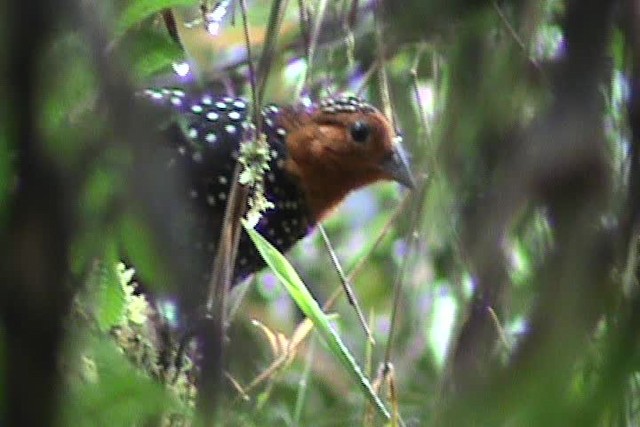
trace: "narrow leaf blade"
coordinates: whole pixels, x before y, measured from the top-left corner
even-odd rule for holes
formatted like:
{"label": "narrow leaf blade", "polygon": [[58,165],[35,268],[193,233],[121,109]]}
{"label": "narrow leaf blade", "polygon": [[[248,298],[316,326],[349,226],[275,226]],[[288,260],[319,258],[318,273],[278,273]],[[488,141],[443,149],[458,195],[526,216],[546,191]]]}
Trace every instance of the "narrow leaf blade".
{"label": "narrow leaf blade", "polygon": [[373,389],[370,383],[361,370],[354,358],[330,324],[326,315],[310,293],[294,269],[282,254],[257,232],[245,224],[245,229],[263,258],[285,287],[298,306],[311,321],[327,344],[330,350],[338,359],[356,382],[364,394],[374,406],[382,417],[389,421],[390,414]]}

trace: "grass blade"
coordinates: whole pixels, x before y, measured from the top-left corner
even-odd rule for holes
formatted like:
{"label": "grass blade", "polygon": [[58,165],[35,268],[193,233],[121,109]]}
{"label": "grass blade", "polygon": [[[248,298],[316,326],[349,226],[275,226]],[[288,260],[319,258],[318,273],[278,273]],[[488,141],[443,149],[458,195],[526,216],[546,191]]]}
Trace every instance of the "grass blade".
{"label": "grass blade", "polygon": [[287,290],[298,306],[313,323],[333,354],[342,364],[358,385],[363,393],[384,419],[389,420],[391,415],[382,402],[373,390],[370,383],[356,362],[354,358],[330,324],[327,317],[290,264],[283,255],[256,231],[245,225],[245,229],[263,258]]}

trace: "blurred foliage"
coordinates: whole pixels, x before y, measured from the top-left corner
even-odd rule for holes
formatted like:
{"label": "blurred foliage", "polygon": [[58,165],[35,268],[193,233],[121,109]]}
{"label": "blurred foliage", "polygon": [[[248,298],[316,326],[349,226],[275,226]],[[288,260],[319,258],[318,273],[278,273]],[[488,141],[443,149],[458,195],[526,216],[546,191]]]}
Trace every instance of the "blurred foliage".
{"label": "blurred foliage", "polygon": [[[391,111],[411,158],[419,189],[409,195],[395,184],[383,183],[351,195],[324,224],[347,275],[363,260],[364,264],[351,281],[376,343],[371,347],[353,309],[342,295],[331,309],[331,324],[388,407],[407,425],[467,425],[477,418],[479,425],[571,424],[594,411],[590,425],[638,425],[640,400],[637,359],[632,361],[620,387],[606,394],[607,369],[622,313],[637,290],[637,235],[629,237],[631,247],[600,283],[608,287],[592,327],[582,330],[583,348],[566,338],[580,355],[570,363],[567,384],[558,402],[544,400],[548,377],[555,377],[553,354],[539,372],[531,368],[533,386],[519,388],[529,374],[514,375],[485,393],[482,381],[458,393],[451,384],[464,336],[483,278],[477,273],[487,266],[476,261],[486,255],[502,276],[490,308],[492,340],[483,354],[494,362],[478,370],[482,375],[516,366],[522,353],[545,349],[522,347],[549,288],[572,277],[556,275],[550,268],[559,238],[557,226],[537,182],[527,181],[523,195],[489,253],[479,240],[501,214],[499,201],[483,217],[483,203],[499,198],[538,169],[505,168],[530,148],[526,132],[547,116],[560,95],[551,83],[567,49],[562,23],[569,1],[338,1],[306,0],[287,4],[265,90],[264,101],[282,103],[344,91],[360,93],[382,109]],[[69,254],[73,280],[83,284],[67,321],[67,344],[61,362],[65,392],[59,407],[59,425],[189,425],[193,420],[195,366],[187,356],[181,368],[161,363],[178,358],[176,342],[168,356],[160,354],[161,338],[154,324],[175,322],[170,303],[163,307],[167,271],[155,255],[159,251],[146,218],[131,210],[125,170],[131,166],[130,141],[121,141],[102,108],[100,91],[104,70],[96,69],[90,43],[79,28],[58,30],[39,63],[38,121],[48,154],[68,175],[68,185],[79,194],[75,208],[79,219]],[[333,350],[302,324],[303,317],[272,271],[265,270],[232,291],[237,309],[230,325],[229,401],[225,411],[227,425],[345,425],[370,420],[365,394],[351,379]],[[99,4],[110,48],[103,53],[126,70],[127,84],[209,85],[221,93],[251,95],[239,1],[233,1],[217,35],[205,31],[198,2],[193,0],[112,0]],[[608,230],[619,225],[629,189],[632,136],[628,116],[633,47],[618,27],[608,43],[606,78],[599,85],[605,158],[612,184],[604,207],[589,227]],[[318,233],[311,234],[286,256],[321,306],[341,283]],[[8,139],[10,123],[0,121],[0,229],[5,227],[11,199],[20,188],[14,169],[14,142]],[[264,45],[272,2],[248,1],[249,32],[255,62]],[[119,265],[121,246],[155,279],[141,290],[131,283],[131,271]],[[393,396],[378,377],[392,326]],[[161,13],[171,7],[181,45],[170,36]],[[318,25],[314,61],[307,62],[305,45]],[[9,368],[0,363],[0,424],[6,393],[2,380]],[[5,358],[4,327],[0,326],[0,362]],[[558,290],[560,311],[573,302]],[[348,18],[353,3],[359,6],[352,22]],[[394,292],[398,292],[398,309],[393,319]],[[548,179],[561,181],[555,169]],[[300,23],[301,12],[311,20]],[[567,192],[568,202],[579,196]],[[262,376],[250,390],[243,389]],[[575,311],[590,314],[586,306]],[[559,134],[548,131],[550,141]]]}

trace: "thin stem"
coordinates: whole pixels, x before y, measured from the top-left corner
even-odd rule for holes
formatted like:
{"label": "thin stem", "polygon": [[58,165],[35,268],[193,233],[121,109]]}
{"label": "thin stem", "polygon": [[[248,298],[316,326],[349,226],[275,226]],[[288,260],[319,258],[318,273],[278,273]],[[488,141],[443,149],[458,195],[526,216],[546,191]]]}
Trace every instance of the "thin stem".
{"label": "thin stem", "polygon": [[335,268],[340,278],[346,296],[349,303],[355,310],[362,327],[366,334],[368,339],[371,343],[375,342],[360,307],[356,297],[349,283],[349,281],[346,277],[338,259],[334,249],[329,239],[323,226],[319,225],[319,229],[325,245],[328,251]]}

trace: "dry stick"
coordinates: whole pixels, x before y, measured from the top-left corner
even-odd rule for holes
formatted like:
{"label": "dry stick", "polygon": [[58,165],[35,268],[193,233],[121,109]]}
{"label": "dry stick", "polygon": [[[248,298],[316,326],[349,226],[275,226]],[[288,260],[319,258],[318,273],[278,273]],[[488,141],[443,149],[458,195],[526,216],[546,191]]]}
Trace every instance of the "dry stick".
{"label": "dry stick", "polygon": [[523,41],[504,13],[501,7],[497,3],[497,2],[493,0],[492,5],[496,11],[500,19],[503,23],[508,32],[516,43],[521,49],[523,53],[533,66],[540,71],[542,71],[539,63],[529,55],[528,49]]}
{"label": "dry stick", "polygon": [[201,320],[195,336],[200,340],[202,356],[200,379],[198,386],[197,410],[204,416],[204,421],[215,425],[216,415],[220,405],[220,393],[222,389],[224,366],[224,345],[227,325],[226,318],[226,303],[240,235],[240,219],[244,211],[248,194],[247,189],[238,183],[241,165],[237,164],[235,169],[233,182],[228,203],[226,207],[221,236],[214,262],[213,271],[209,285],[209,294],[207,300],[205,318]]}
{"label": "dry stick", "polygon": [[[382,28],[380,13],[381,2],[376,0],[374,10],[375,32],[376,46],[378,61],[381,63],[378,69],[380,85],[380,89],[385,116],[389,119],[393,128],[395,127],[393,111],[391,105],[388,81],[388,76],[386,72]],[[394,303],[392,309],[392,313],[390,329],[384,358],[385,372],[390,360],[390,354],[394,329],[396,320],[403,277],[407,258],[405,258],[398,272],[394,285]],[[421,192],[424,191],[424,184],[421,188]]]}
{"label": "dry stick", "polygon": [[354,25],[357,18],[357,14],[358,10],[359,2],[358,0],[353,0],[352,3],[348,16],[347,21],[349,27],[353,28]]}
{"label": "dry stick", "polygon": [[312,75],[311,72],[313,65],[313,61],[320,31],[326,10],[328,0],[320,0],[319,8],[312,34],[308,48],[307,63],[304,79],[302,79],[302,85],[298,89],[295,95],[295,99],[299,98],[302,91],[303,87],[309,87],[310,79]]}
{"label": "dry stick", "polygon": [[[197,407],[204,416],[206,422],[214,423],[219,408],[224,369],[224,346],[227,323],[227,309],[226,302],[230,287],[242,229],[240,220],[246,208],[249,189],[239,184],[238,180],[242,166],[237,162],[228,203],[226,207],[221,235],[213,265],[212,275],[209,284],[209,292],[206,304],[206,313],[197,333],[202,345],[202,362]],[[255,73],[252,61],[245,0],[240,0],[246,46],[253,103],[253,113],[257,131],[259,132],[259,107],[257,103]],[[211,323],[212,328],[207,327]]]}
{"label": "dry stick", "polygon": [[418,80],[418,69],[420,60],[424,52],[425,48],[425,44],[420,44],[417,49],[413,64],[410,70],[410,75],[412,80],[412,84],[417,105],[420,119],[427,134],[431,134],[431,128],[429,125],[426,112],[424,109],[422,101],[420,96]]}
{"label": "dry stick", "polygon": [[[380,83],[380,89],[385,115],[390,121],[392,126],[395,128],[395,123],[393,111],[391,104],[388,80],[385,64],[385,56],[383,38],[382,20],[380,15],[381,1],[376,0],[374,10],[375,30],[377,55],[380,65],[378,70]],[[383,371],[386,373],[390,365],[391,350],[393,342],[393,337],[397,319],[397,314],[400,302],[400,296],[402,292],[404,273],[408,264],[406,256],[405,257],[397,274],[394,286],[394,300],[392,308],[391,323],[387,343],[385,350],[384,365]],[[416,230],[416,226],[419,217],[417,213],[422,211],[422,206],[414,211],[414,215],[411,222],[412,226],[412,233],[415,237]],[[419,190],[420,197],[416,199],[416,203],[420,203],[423,198],[426,191],[426,185],[424,181]],[[416,242],[414,237],[411,243]]]}
{"label": "dry stick", "polygon": [[362,93],[375,73],[377,72],[380,65],[379,60],[375,59],[369,68],[366,72],[359,87],[355,92],[357,96],[361,96]]}
{"label": "dry stick", "polygon": [[300,29],[303,40],[304,56],[308,58],[309,56],[310,36],[308,27],[309,23],[309,19],[306,8],[304,5],[304,0],[298,0],[299,17],[299,21]]}
{"label": "dry stick", "polygon": [[374,340],[368,325],[361,310],[360,306],[348,280],[345,275],[334,249],[329,239],[323,226],[319,225],[318,227],[335,269],[339,276],[349,304],[353,307],[364,330],[371,344],[375,344],[375,340]]}
{"label": "dry stick", "polygon": [[[360,272],[375,250],[386,236],[395,222],[406,206],[409,200],[409,192],[407,194],[399,206],[394,213],[385,224],[381,232],[370,249],[347,274],[347,280],[351,283]],[[338,286],[324,304],[322,308],[324,312],[326,312],[331,309],[341,294],[344,290],[343,286]]]}
{"label": "dry stick", "polygon": [[506,16],[505,16],[503,11],[495,0],[491,3],[502,22],[509,33],[514,40],[525,53],[528,51],[526,46],[515,29],[511,24]]}
{"label": "dry stick", "polygon": [[495,327],[497,331],[502,344],[507,351],[510,348],[509,341],[506,333],[502,325],[496,312],[492,307],[488,307],[487,309],[494,323]]}
{"label": "dry stick", "polygon": [[266,87],[267,80],[269,76],[272,62],[276,50],[277,42],[277,38],[283,19],[284,12],[288,4],[288,0],[275,0],[271,9],[264,47],[257,66],[257,86],[258,104],[261,105]]}
{"label": "dry stick", "polygon": [[[260,107],[257,86],[257,80],[255,68],[252,59],[251,45],[250,38],[247,15],[246,0],[240,0],[244,35],[246,45],[247,57],[247,63],[249,71],[249,77],[252,95],[253,119],[257,134],[260,135],[261,125],[259,117],[260,115]],[[259,141],[262,138],[258,138]]]}
{"label": "dry stick", "polygon": [[[391,350],[393,343],[394,334],[397,321],[397,315],[399,308],[402,285],[405,272],[408,266],[408,257],[404,257],[397,273],[394,285],[394,298],[391,317],[390,328],[385,350],[384,365],[388,367],[391,357]],[[411,237],[410,244],[408,248],[409,253],[414,246],[418,239],[417,228],[420,217],[421,219],[424,204],[422,202],[425,196],[427,188],[427,181],[425,180],[420,183],[419,189],[414,194],[414,203],[418,206],[411,210],[413,214],[410,220],[411,228]]]}
{"label": "dry stick", "polygon": [[395,129],[393,110],[391,104],[388,80],[385,64],[385,56],[383,40],[383,32],[380,14],[381,0],[375,0],[374,14],[376,46],[377,56],[380,65],[378,69],[380,85],[380,93],[382,100],[385,116],[391,121],[391,126]]}

